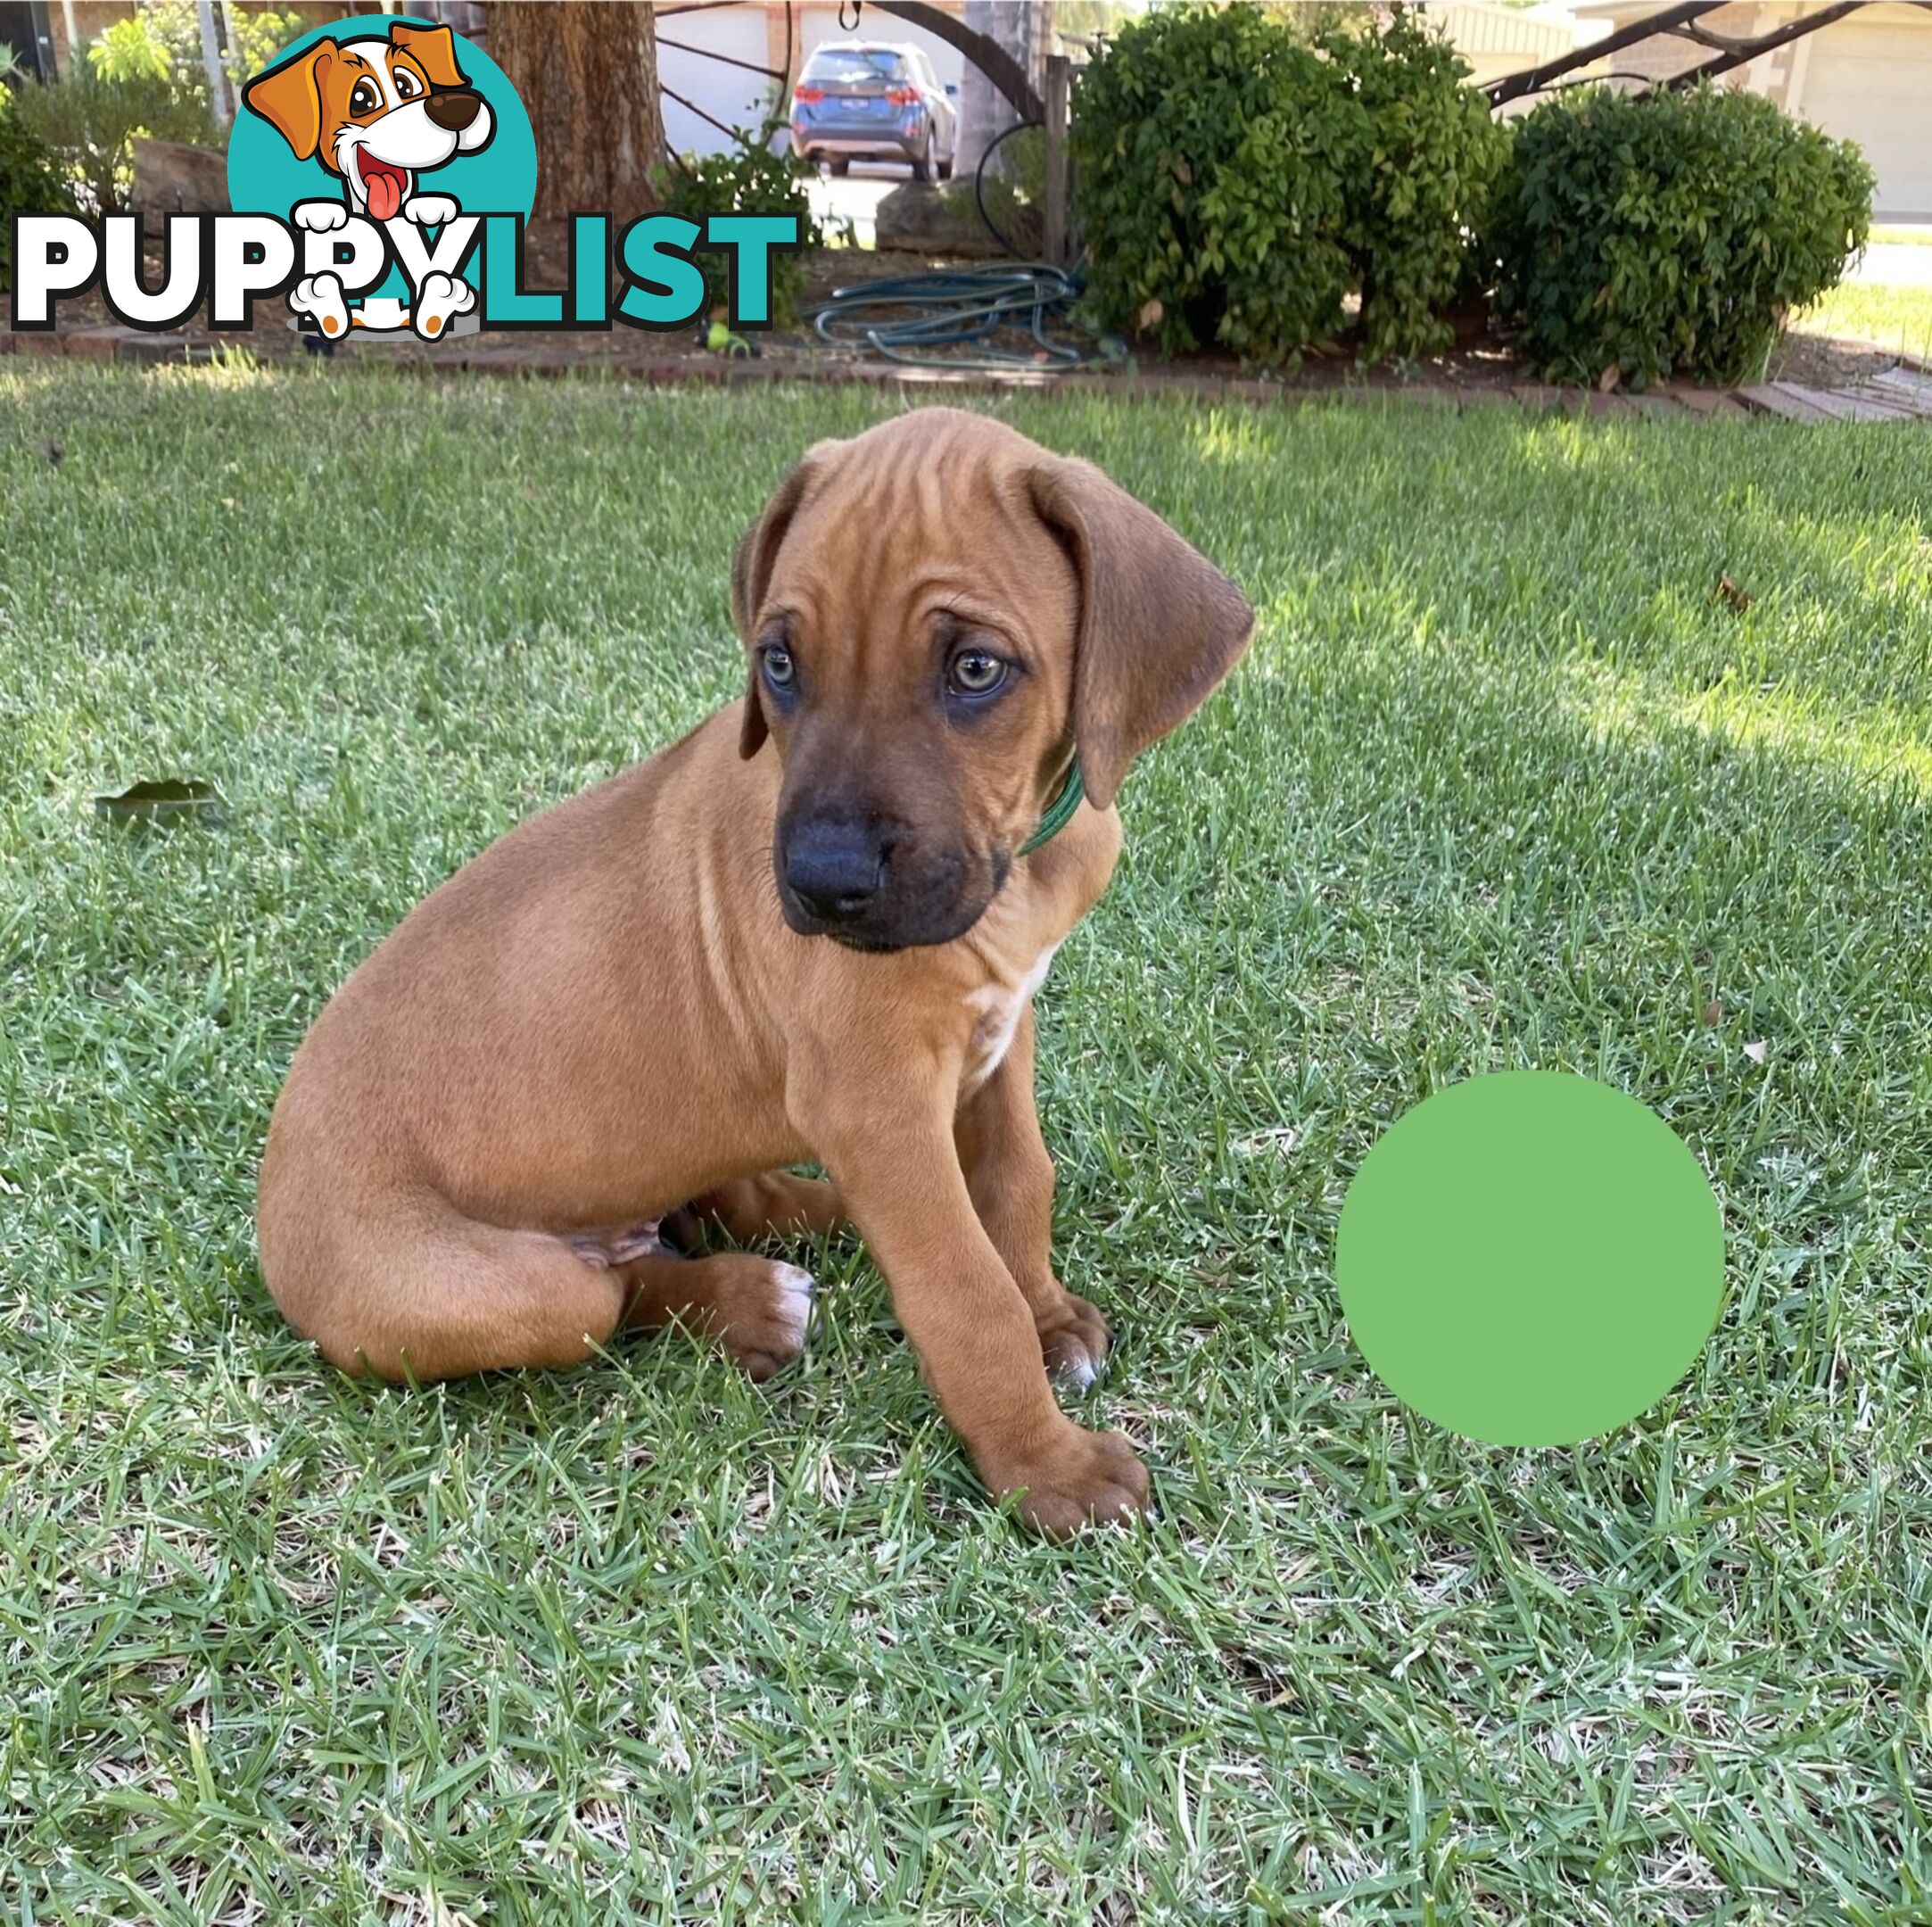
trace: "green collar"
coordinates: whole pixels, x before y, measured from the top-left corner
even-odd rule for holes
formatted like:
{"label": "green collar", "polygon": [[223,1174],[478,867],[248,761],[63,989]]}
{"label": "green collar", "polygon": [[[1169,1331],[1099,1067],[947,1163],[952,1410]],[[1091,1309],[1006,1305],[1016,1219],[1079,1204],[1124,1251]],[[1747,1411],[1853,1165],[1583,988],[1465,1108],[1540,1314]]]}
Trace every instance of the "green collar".
{"label": "green collar", "polygon": [[1034,832],[1020,848],[1020,856],[1029,855],[1052,839],[1073,817],[1084,798],[1084,785],[1077,757],[1059,793],[1048,806]]}

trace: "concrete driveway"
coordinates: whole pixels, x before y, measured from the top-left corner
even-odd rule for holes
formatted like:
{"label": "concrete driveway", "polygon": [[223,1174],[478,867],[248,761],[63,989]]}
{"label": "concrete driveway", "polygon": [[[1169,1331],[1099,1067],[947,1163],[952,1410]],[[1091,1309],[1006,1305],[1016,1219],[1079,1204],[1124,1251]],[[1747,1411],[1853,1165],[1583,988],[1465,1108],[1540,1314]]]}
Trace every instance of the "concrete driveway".
{"label": "concrete driveway", "polygon": [[855,161],[846,178],[839,178],[822,173],[808,184],[808,195],[815,216],[831,227],[851,219],[859,245],[870,247],[874,244],[874,211],[885,194],[911,178],[911,168],[906,164]]}
{"label": "concrete driveway", "polygon": [[1893,286],[1932,286],[1932,244],[1878,242],[1868,244],[1860,264],[1845,277],[1846,280]]}

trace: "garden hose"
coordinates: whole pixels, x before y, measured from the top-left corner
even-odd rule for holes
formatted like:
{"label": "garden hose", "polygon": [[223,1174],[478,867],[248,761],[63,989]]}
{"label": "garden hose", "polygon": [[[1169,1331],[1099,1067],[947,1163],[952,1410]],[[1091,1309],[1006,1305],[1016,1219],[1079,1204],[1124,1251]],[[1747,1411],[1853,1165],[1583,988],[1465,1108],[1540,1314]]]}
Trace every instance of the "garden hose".
{"label": "garden hose", "polygon": [[[816,332],[829,343],[865,346],[902,365],[962,369],[1072,368],[1110,365],[1125,358],[1125,346],[1074,321],[1070,311],[1086,287],[1083,277],[1041,263],[1017,262],[986,268],[934,271],[838,288],[815,317]],[[978,346],[976,356],[937,353],[931,351],[966,344]],[[1019,346],[1004,347],[995,338],[1004,330],[1020,336]]]}
{"label": "garden hose", "polygon": [[[814,318],[817,334],[829,343],[866,347],[901,365],[965,371],[1059,371],[1113,366],[1127,360],[1126,343],[1076,320],[1073,311],[1086,285],[1081,273],[1026,260],[988,215],[982,197],[985,170],[1002,142],[1037,122],[1028,120],[1003,130],[988,146],[972,177],[975,205],[988,232],[1014,260],[989,267],[937,270],[838,287]],[[978,355],[936,351],[977,345]],[[1002,335],[1019,336],[1017,345],[1002,345]]]}

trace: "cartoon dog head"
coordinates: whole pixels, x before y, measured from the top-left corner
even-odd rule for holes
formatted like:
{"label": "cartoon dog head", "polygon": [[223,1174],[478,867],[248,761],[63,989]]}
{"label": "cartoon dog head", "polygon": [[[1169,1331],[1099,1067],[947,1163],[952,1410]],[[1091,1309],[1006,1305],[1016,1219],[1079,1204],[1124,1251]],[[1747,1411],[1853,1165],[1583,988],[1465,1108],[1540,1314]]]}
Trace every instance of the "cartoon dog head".
{"label": "cartoon dog head", "polygon": [[351,207],[380,221],[393,219],[415,190],[416,176],[485,146],[494,131],[491,110],[459,70],[450,28],[420,29],[397,23],[385,38],[323,39],[286,62],[265,71],[244,88],[244,103],[277,127],[299,161],[315,158],[346,182]]}

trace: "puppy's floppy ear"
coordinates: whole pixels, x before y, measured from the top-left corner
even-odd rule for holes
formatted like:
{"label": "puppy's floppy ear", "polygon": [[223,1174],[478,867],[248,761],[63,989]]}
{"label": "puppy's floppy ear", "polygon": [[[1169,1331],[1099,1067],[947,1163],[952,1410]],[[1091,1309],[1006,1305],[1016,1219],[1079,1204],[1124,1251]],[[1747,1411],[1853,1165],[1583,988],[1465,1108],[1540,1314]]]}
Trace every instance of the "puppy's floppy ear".
{"label": "puppy's floppy ear", "polygon": [[1086,461],[1062,459],[1032,470],[1029,484],[1035,509],[1066,547],[1077,572],[1080,593],[1073,716],[1078,765],[1086,792],[1097,809],[1109,807],[1134,757],[1187,718],[1229,673],[1248,646],[1254,614],[1238,586],[1162,520]]}
{"label": "puppy's floppy ear", "polygon": [[322,126],[320,80],[335,59],[335,42],[326,38],[289,62],[264,71],[248,83],[243,90],[243,103],[277,128],[298,160],[305,161],[318,154]]}
{"label": "puppy's floppy ear", "polygon": [[433,87],[451,88],[466,87],[467,82],[457,62],[451,29],[446,26],[422,29],[399,24],[390,29],[391,44],[410,54],[421,64]]}
{"label": "puppy's floppy ear", "polygon": [[[838,444],[827,440],[813,445],[783,480],[752,528],[740,539],[733,554],[731,594],[733,624],[748,650],[754,643],[754,627],[783,540],[823,457]],[[740,756],[747,760],[763,746],[769,730],[760,700],[756,658],[751,662],[741,727]]]}

